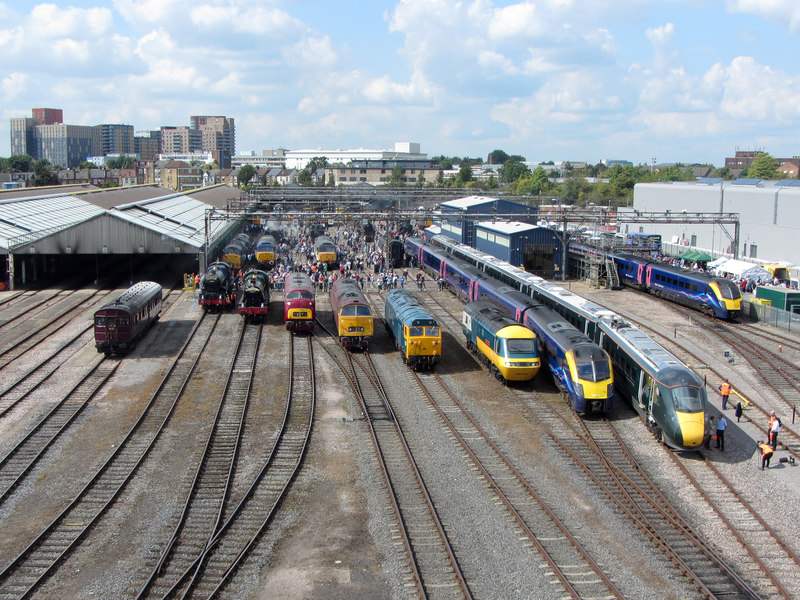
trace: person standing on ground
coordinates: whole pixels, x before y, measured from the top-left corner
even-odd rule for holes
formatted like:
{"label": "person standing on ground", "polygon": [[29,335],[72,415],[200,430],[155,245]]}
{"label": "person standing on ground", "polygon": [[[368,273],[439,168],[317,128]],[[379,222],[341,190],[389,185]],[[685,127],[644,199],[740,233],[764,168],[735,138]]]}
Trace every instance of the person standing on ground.
{"label": "person standing on ground", "polygon": [[717,421],[717,426],[716,433],[717,437],[716,442],[716,447],[722,451],[724,451],[724,437],[725,431],[727,427],[727,422],[724,415],[720,415]]}
{"label": "person standing on ground", "polygon": [[712,432],[715,432],[715,418],[713,415],[708,417],[704,439],[704,446],[706,449],[710,449],[710,441],[712,436]]}
{"label": "person standing on ground", "polygon": [[743,408],[741,402],[737,402],[737,404],[735,408],[735,415],[737,419],[737,422],[740,422],[740,419],[743,413]]}
{"label": "person standing on ground", "polygon": [[719,387],[721,393],[722,399],[722,410],[726,410],[731,391],[731,385],[726,378]]}
{"label": "person standing on ground", "polygon": [[765,464],[768,469],[769,467],[770,460],[775,450],[769,445],[762,441],[758,441],[758,446],[762,456],[761,469],[764,470]]}
{"label": "person standing on ground", "polygon": [[773,410],[770,417],[769,442],[774,451],[777,449],[777,441],[778,433],[782,424],[779,418],[776,416]]}

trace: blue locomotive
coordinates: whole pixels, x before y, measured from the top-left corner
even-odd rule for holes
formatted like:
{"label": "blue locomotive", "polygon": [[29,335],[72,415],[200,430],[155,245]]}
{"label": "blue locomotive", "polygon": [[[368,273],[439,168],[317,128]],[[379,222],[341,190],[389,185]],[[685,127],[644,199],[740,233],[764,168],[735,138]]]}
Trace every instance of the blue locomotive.
{"label": "blue locomotive", "polygon": [[535,332],[538,338],[540,351],[546,354],[548,367],[556,383],[567,395],[572,408],[579,413],[603,413],[611,408],[614,394],[613,373],[609,357],[601,348],[562,317],[542,304],[464,261],[417,238],[409,238],[406,242],[407,251],[418,259],[420,263],[429,267],[442,276],[452,289],[469,300],[486,300],[498,307],[508,316]]}
{"label": "blue locomotive", "polygon": [[414,294],[408,290],[402,289],[394,289],[387,294],[385,305],[385,318],[386,324],[403,356],[403,361],[415,370],[426,369],[431,371],[440,360],[442,355],[442,339],[441,328],[438,322]]}
{"label": "blue locomotive", "polygon": [[707,396],[704,382],[697,374],[634,325],[627,322],[618,314],[584,298],[497,258],[439,235],[432,238],[432,242],[443,252],[466,260],[486,275],[494,277],[551,308],[579,329],[608,353],[613,365],[617,391],[630,401],[635,410],[640,414],[658,439],[670,447],[680,450],[695,450],[703,443]]}
{"label": "blue locomotive", "polygon": [[527,381],[533,379],[540,369],[540,360],[535,335],[531,330],[521,325],[506,315],[491,303],[483,301],[466,303],[462,315],[462,326],[467,342],[467,348],[480,357],[499,380],[505,383],[509,381]]}

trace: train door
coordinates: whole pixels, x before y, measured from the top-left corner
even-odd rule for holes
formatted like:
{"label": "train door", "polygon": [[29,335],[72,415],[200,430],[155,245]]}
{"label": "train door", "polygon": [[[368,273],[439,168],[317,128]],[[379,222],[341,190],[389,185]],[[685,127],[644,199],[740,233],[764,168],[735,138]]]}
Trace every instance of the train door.
{"label": "train door", "polygon": [[[644,272],[644,264],[638,264],[637,269],[637,275],[636,280],[638,284],[642,284],[644,280],[643,274]],[[649,269],[648,271],[648,276],[649,274]]]}
{"label": "train door", "polygon": [[647,414],[648,417],[651,417],[652,405],[652,397],[655,386],[655,381],[644,371],[640,371],[640,377],[637,398],[639,409]]}
{"label": "train door", "polygon": [[105,318],[106,328],[106,343],[118,342],[119,338],[118,321],[116,314],[107,314]]}
{"label": "train door", "polygon": [[652,269],[649,265],[646,269],[646,282],[648,287],[651,287]]}

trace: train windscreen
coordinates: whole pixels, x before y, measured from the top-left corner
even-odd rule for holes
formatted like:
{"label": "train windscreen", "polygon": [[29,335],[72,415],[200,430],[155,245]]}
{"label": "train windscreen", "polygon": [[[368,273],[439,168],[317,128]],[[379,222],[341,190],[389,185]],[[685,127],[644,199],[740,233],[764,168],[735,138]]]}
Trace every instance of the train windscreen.
{"label": "train windscreen", "polygon": [[596,382],[607,380],[611,377],[611,370],[610,363],[606,354],[598,347],[591,345],[577,346],[573,351],[578,375],[579,379],[587,381]]}
{"label": "train windscreen", "polygon": [[301,290],[303,291],[297,291],[289,292],[286,296],[286,300],[314,300],[314,295],[309,291]]}
{"label": "train windscreen", "polygon": [[667,368],[658,374],[659,386],[659,392],[666,400],[671,401],[676,412],[700,412],[704,410],[705,391],[703,381],[694,373],[681,369]]}
{"label": "train windscreen", "polygon": [[733,300],[741,298],[741,291],[739,287],[729,280],[723,279],[719,279],[717,282],[721,294],[724,299],[731,299]]}
{"label": "train windscreen", "polygon": [[529,355],[534,353],[535,345],[535,339],[531,338],[525,339],[515,339],[511,338],[504,341],[508,355],[521,354]]}

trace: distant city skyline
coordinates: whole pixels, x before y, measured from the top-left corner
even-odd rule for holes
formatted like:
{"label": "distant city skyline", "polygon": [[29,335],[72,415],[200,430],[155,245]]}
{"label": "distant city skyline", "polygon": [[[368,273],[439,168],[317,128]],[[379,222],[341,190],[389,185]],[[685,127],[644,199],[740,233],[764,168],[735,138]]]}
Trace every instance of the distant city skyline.
{"label": "distant city skyline", "polygon": [[188,125],[189,115],[224,115],[236,119],[236,150],[391,148],[397,140],[420,142],[424,154],[485,158],[494,148],[535,161],[626,159],[638,164],[681,162],[722,164],[737,149],[762,149],[777,157],[800,155],[800,70],[796,58],[800,28],[800,4],[794,0],[674,0],[634,0],[623,7],[609,0],[461,1],[432,0],[305,2],[282,0],[71,0],[34,4],[13,0],[0,5],[0,46],[5,60],[0,68],[0,156],[10,155],[9,119],[30,116],[32,107],[62,108],[64,123],[76,125],[128,124],[137,131]]}

